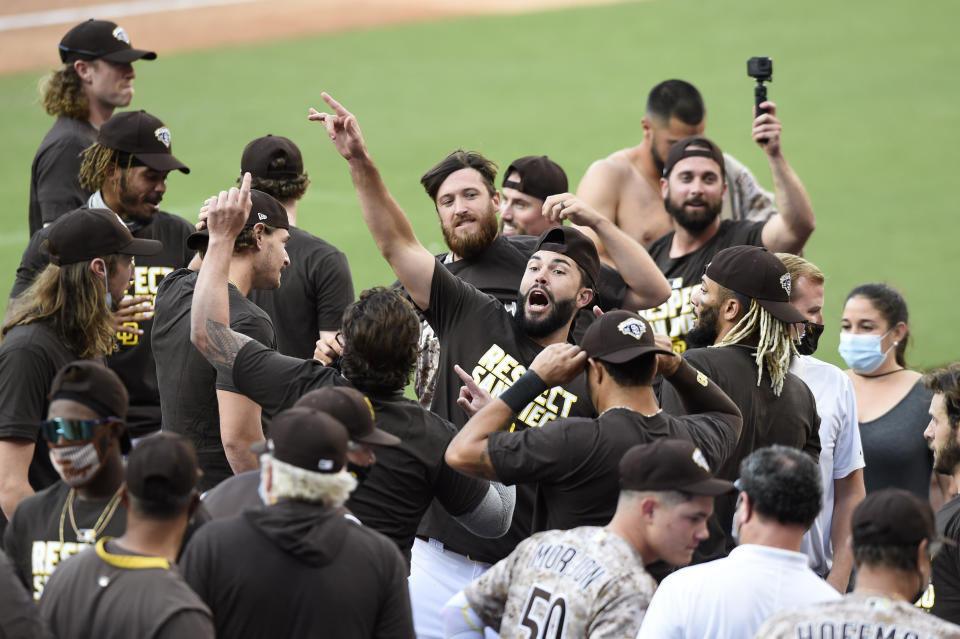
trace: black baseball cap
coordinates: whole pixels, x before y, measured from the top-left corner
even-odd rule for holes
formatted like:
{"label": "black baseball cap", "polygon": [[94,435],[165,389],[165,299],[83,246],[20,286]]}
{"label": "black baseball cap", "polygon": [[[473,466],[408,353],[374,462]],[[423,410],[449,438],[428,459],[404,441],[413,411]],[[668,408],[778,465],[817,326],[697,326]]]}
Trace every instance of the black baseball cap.
{"label": "black baseball cap", "polygon": [[158,56],[155,52],[132,48],[128,36],[122,27],[111,21],[89,19],[73,27],[67,32],[58,45],[61,61],[65,63],[80,59],[88,60],[99,59],[119,63],[129,63],[139,59],[153,60]]}
{"label": "black baseball cap", "polygon": [[776,318],[786,323],[802,323],[807,319],[789,302],[792,284],[790,275],[785,265],[773,254],[762,247],[741,245],[727,248],[718,252],[706,269],[706,276],[721,285],[737,293],[756,300],[758,304]]}
{"label": "black baseball cap", "polygon": [[[123,383],[115,372],[98,360],[77,360],[63,366],[56,374],[52,382],[48,396],[48,400],[65,399],[75,401],[86,406],[104,418],[114,417],[125,423],[129,404],[129,395]],[[125,454],[130,450],[131,441],[125,427],[120,436],[120,451]]]}
{"label": "black baseball cap", "polygon": [[349,436],[347,429],[336,419],[329,414],[303,407],[294,407],[278,413],[271,422],[269,428],[269,439],[251,446],[251,450],[257,454],[269,453],[278,460],[311,472],[334,473],[341,471],[346,463],[346,455]]}
{"label": "black baseball cap", "polygon": [[569,226],[560,226],[543,231],[533,252],[544,250],[559,253],[569,257],[584,270],[589,279],[588,285],[595,290],[600,270],[600,262],[597,250],[594,242],[579,230]]}
{"label": "black baseball cap", "polygon": [[649,353],[659,353],[672,356],[673,351],[659,347],[655,343],[653,329],[647,321],[635,313],[624,310],[614,310],[606,313],[589,326],[580,342],[580,346],[590,358],[613,363],[622,363]]}
{"label": "black baseball cap", "polygon": [[248,172],[254,177],[264,179],[287,179],[299,177],[303,172],[303,162],[300,150],[291,140],[285,137],[269,134],[251,141],[245,148],[241,160],[241,175]]}
{"label": "black baseball cap", "polygon": [[113,254],[144,256],[156,255],[164,248],[161,241],[135,238],[115,213],[106,209],[91,209],[83,207],[66,213],[51,226],[45,242],[45,246],[52,264],[63,266]]}
{"label": "black baseball cap", "polygon": [[[568,192],[568,181],[564,170],[557,164],[545,156],[525,156],[514,161],[504,173],[503,188],[511,188],[544,201],[550,195]],[[519,173],[520,180],[509,180],[508,178],[514,172]]]}
{"label": "black baseball cap", "polygon": [[921,499],[912,493],[902,489],[889,488],[872,492],[855,508],[851,520],[853,546],[915,546],[923,540],[936,538],[935,522],[933,513],[928,501]]}
{"label": "black baseball cap", "polygon": [[167,432],[158,432],[139,440],[128,456],[126,471],[126,484],[128,492],[139,499],[156,504],[171,504],[182,503],[185,498],[197,492],[197,485],[201,474],[199,468],[197,455],[193,444],[178,434]]}
{"label": "black baseball cap", "polygon": [[115,372],[100,362],[93,360],[77,360],[62,367],[56,374],[51,384],[48,399],[70,399],[86,405],[103,417],[117,417],[123,422],[126,418],[129,401],[129,395],[123,383]]}
{"label": "black baseball cap", "polygon": [[683,159],[690,157],[706,157],[712,159],[719,165],[721,177],[725,177],[725,163],[722,151],[716,144],[707,138],[699,136],[691,136],[678,141],[671,146],[664,163],[663,176],[668,178],[676,163]]}
{"label": "black baseball cap", "polygon": [[735,488],[732,482],[714,478],[708,463],[699,448],[687,440],[660,438],[651,443],[637,445],[629,449],[621,459],[619,466],[621,490],[646,491],[654,492],[672,490],[681,491],[697,495],[715,496],[732,492]]}
{"label": "black baseball cap", "polygon": [[361,443],[389,446],[396,446],[401,443],[401,439],[374,426],[375,412],[369,399],[358,390],[344,386],[327,386],[307,392],[295,402],[294,407],[303,407],[327,413],[336,419],[347,428],[350,440]]}
{"label": "black baseball cap", "polygon": [[[276,228],[289,229],[289,221],[286,210],[280,202],[270,195],[260,190],[250,189],[252,205],[245,227],[250,227],[260,223]],[[194,250],[205,248],[209,240],[209,231],[205,227],[203,230],[195,232],[187,237],[187,247]]]}
{"label": "black baseball cap", "polygon": [[102,146],[129,154],[150,168],[161,171],[179,170],[184,173],[189,173],[189,168],[172,155],[172,139],[170,131],[161,120],[143,110],[116,113],[101,126],[97,141]]}

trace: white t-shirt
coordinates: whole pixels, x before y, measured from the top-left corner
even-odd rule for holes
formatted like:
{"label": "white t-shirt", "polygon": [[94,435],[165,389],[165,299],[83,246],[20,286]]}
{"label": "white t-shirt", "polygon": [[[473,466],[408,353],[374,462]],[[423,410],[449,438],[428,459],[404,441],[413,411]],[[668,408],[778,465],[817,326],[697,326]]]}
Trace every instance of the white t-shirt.
{"label": "white t-shirt", "polygon": [[819,461],[823,490],[823,508],[803,540],[803,552],[809,556],[811,568],[819,575],[826,576],[832,567],[831,529],[835,497],[834,482],[865,466],[858,422],[856,402],[852,382],[838,367],[809,356],[795,357],[789,370],[803,380],[810,389],[815,398],[817,410],[821,420],[819,431],[821,446]]}
{"label": "white t-shirt", "polygon": [[727,557],[682,569],[668,576],[656,590],[636,639],[743,639],[751,637],[766,619],[782,609],[838,599],[841,595],[808,568],[806,554],[765,546],[748,544],[735,547]]}

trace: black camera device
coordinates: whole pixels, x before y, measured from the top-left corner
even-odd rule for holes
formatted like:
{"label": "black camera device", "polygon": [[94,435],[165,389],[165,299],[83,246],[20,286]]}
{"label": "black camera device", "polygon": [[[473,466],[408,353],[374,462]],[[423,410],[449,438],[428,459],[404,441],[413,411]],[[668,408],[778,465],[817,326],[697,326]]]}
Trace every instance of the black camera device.
{"label": "black camera device", "polygon": [[[757,83],[754,90],[756,117],[769,112],[759,106],[768,99],[765,85],[763,83],[772,81],[773,66],[772,59],[768,57],[753,57],[747,60],[747,74],[755,79]],[[766,142],[766,140],[760,140],[760,142]]]}

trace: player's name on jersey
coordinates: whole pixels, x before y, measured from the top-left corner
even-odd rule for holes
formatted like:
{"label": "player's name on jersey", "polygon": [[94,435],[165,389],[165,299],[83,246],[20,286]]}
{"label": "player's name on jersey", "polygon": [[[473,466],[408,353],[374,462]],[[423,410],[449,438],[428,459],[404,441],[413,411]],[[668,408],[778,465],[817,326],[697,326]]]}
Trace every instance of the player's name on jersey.
{"label": "player's name on jersey", "polygon": [[607,571],[599,562],[577,547],[572,545],[549,543],[542,543],[532,555],[529,564],[530,569],[552,571],[572,581],[582,589],[586,589],[593,583],[605,575]]}
{"label": "player's name on jersey", "polygon": [[[501,394],[526,372],[527,368],[497,344],[492,344],[471,370],[471,375],[478,385],[496,398]],[[518,421],[529,427],[540,427],[549,421],[562,417],[568,417],[572,407],[578,401],[578,397],[561,386],[556,386],[546,390],[527,405],[517,416]],[[511,427],[511,431],[515,430],[518,426],[516,422]]]}

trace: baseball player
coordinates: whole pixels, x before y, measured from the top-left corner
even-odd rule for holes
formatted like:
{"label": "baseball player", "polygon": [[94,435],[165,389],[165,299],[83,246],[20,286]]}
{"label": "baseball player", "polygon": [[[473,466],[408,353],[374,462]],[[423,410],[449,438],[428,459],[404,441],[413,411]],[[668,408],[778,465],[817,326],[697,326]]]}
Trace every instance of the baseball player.
{"label": "baseball player", "polygon": [[131,48],[129,37],[123,29],[113,22],[91,19],[71,28],[57,46],[63,66],[53,71],[44,79],[42,102],[47,114],[58,117],[38,148],[32,165],[29,207],[29,229],[31,235],[63,214],[84,204],[91,193],[79,184],[80,153],[96,141],[97,131],[111,116],[116,108],[129,106],[134,93],[132,82],[135,76],[131,63],[140,59],[154,60],[157,56],[155,52]]}
{"label": "baseball player", "polygon": [[606,527],[587,526],[564,531],[554,530],[538,533],[520,543],[512,553],[450,600],[443,610],[445,637],[482,639],[484,626],[499,630],[501,638],[554,637],[629,637],[635,635],[657,584],[643,566],[661,558],[675,565],[689,564],[694,547],[707,536],[706,520],[713,508],[713,496],[734,490],[732,483],[714,478],[701,452],[689,441],[664,439],[631,448],[619,462],[620,486],[619,501],[613,518]]}
{"label": "baseball player", "polygon": [[856,584],[853,592],[840,599],[800,609],[786,610],[770,617],[757,631],[755,639],[822,639],[848,637],[959,639],[960,627],[919,610],[913,603],[922,595],[931,575],[931,555],[937,555],[933,545],[938,545],[932,510],[929,503],[902,489],[885,489],[870,494],[855,509],[852,519],[852,543],[856,566]]}

